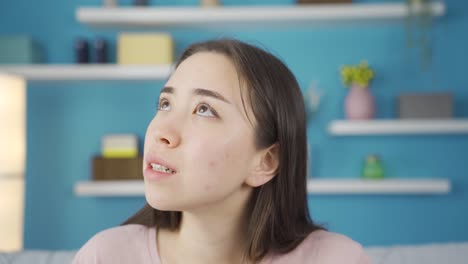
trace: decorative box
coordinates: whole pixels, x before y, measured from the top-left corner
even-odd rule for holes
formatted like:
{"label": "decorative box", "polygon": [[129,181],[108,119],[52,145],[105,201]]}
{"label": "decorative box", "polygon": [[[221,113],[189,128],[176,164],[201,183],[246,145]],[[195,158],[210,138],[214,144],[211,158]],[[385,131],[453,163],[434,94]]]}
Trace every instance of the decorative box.
{"label": "decorative box", "polygon": [[27,64],[40,63],[42,59],[41,53],[39,47],[30,37],[24,36],[0,36],[0,64]]}
{"label": "decorative box", "polygon": [[130,134],[110,134],[102,137],[101,155],[105,158],[134,158],[138,156],[138,139],[136,135]]}
{"label": "decorative box", "polygon": [[122,33],[118,36],[117,51],[117,60],[118,64],[172,64],[173,60],[174,46],[172,37],[168,34],[162,33]]}
{"label": "decorative box", "polygon": [[401,94],[398,98],[398,106],[397,106],[399,118],[430,118],[434,119],[453,118],[453,98],[452,94],[448,93],[416,93],[414,94]]}
{"label": "decorative box", "polygon": [[143,157],[129,158],[111,158],[95,157],[92,161],[92,174],[93,180],[116,180],[143,179],[142,167],[143,167]]}

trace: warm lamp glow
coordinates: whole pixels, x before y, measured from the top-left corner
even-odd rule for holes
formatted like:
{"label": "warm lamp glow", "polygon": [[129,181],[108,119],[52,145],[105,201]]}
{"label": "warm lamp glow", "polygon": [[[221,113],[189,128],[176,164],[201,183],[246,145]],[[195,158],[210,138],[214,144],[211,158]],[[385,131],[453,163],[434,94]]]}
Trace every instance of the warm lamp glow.
{"label": "warm lamp glow", "polygon": [[0,251],[12,251],[22,249],[23,233],[24,184],[26,137],[25,135],[26,119],[26,83],[23,79],[11,76],[4,75],[0,75],[0,235]]}
{"label": "warm lamp glow", "polygon": [[4,75],[0,75],[0,174],[23,174],[24,170],[25,154],[25,135],[26,87],[25,89],[26,84],[24,80],[19,78]]}

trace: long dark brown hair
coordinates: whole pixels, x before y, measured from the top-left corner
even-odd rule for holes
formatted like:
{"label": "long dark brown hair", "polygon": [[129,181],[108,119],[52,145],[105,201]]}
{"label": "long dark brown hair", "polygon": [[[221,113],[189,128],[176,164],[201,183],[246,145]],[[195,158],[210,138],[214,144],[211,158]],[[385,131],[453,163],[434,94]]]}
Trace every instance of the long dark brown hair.
{"label": "long dark brown hair", "polygon": [[[286,253],[292,250],[306,238],[309,233],[322,228],[314,223],[310,217],[307,202],[307,160],[306,117],[303,97],[296,79],[286,65],[273,55],[255,46],[234,39],[221,39],[192,44],[185,50],[176,64],[176,68],[188,57],[199,52],[212,52],[223,55],[230,59],[236,68],[241,83],[240,87],[246,87],[242,97],[245,111],[246,106],[245,101],[249,102],[255,121],[255,140],[257,149],[263,149],[275,144],[279,144],[279,167],[274,178],[262,186],[254,188],[247,206],[248,214],[246,233],[246,240],[244,256],[250,260],[256,262],[261,260],[267,253]],[[122,224],[140,224],[150,227],[166,228],[172,230],[178,230],[182,217],[182,212],[156,210],[148,204]]]}

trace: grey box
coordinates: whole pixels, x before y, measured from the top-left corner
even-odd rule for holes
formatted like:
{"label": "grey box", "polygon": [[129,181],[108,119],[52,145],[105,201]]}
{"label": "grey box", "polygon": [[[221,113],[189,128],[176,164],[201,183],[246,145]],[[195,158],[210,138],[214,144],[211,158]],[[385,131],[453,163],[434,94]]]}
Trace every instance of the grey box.
{"label": "grey box", "polygon": [[451,93],[408,93],[406,94],[401,94],[398,98],[398,106],[397,106],[399,118],[405,119],[426,118],[438,118],[436,119],[453,118],[453,97]]}

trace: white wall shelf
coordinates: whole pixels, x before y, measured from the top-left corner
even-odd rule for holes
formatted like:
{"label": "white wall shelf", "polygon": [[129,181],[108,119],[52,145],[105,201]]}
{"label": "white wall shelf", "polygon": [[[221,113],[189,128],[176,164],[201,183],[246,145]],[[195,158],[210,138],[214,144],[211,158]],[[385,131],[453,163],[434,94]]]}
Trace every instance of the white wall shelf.
{"label": "white wall shelf", "polygon": [[451,189],[450,181],[445,179],[395,179],[373,180],[349,179],[317,179],[313,180],[309,180],[307,189],[308,189],[309,194],[362,194],[378,194],[401,195],[405,194],[409,195],[426,194],[448,194]]}
{"label": "white wall shelf", "polygon": [[[290,23],[301,24],[315,23],[319,24],[339,22],[347,23],[354,22],[404,20],[411,12],[403,0],[402,3],[323,4],[317,5],[265,6],[232,6],[208,8],[194,7],[124,7],[117,8],[95,7],[82,7],[77,9],[76,17],[79,22],[98,27],[148,27],[181,26],[188,27],[199,26],[244,24],[251,26],[258,23],[278,23],[282,25]],[[445,4],[441,2],[435,2],[431,4],[431,9],[434,16],[442,16],[445,12]],[[414,8],[412,12],[416,13],[420,12],[422,8]]]}
{"label": "white wall shelf", "polygon": [[81,64],[70,65],[62,64],[58,64],[44,65],[34,64],[32,65],[22,65],[0,66],[0,73],[15,75],[22,77],[30,81],[78,81],[83,80],[87,81],[102,80],[141,80],[145,81],[156,80],[162,80],[168,77],[171,71],[172,67],[171,65],[122,65],[102,64],[104,65],[92,64],[87,65]]}
{"label": "white wall shelf", "polygon": [[340,120],[331,122],[328,129],[330,134],[338,136],[375,135],[408,135],[415,134],[419,135],[424,134],[468,134],[468,119],[414,119],[410,120],[406,119],[401,120],[387,120],[350,121],[346,120]]}
{"label": "white wall shelf", "polygon": [[[307,189],[309,194],[324,195],[347,195],[351,194],[360,195],[370,194],[381,195],[385,194],[400,195],[409,194],[407,195],[428,194],[448,194],[451,189],[450,181],[445,179],[396,179],[374,180],[348,179],[315,179],[308,181]],[[76,195],[81,196],[100,196],[115,197],[120,196],[144,196],[144,183],[140,180],[123,180],[119,181],[85,181],[76,183],[74,190]]]}
{"label": "white wall shelf", "polygon": [[118,180],[114,181],[85,181],[76,183],[74,187],[75,194],[78,196],[140,196],[144,196],[144,182],[141,180]]}

